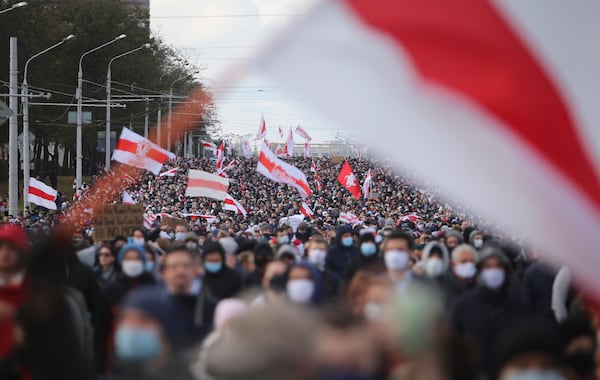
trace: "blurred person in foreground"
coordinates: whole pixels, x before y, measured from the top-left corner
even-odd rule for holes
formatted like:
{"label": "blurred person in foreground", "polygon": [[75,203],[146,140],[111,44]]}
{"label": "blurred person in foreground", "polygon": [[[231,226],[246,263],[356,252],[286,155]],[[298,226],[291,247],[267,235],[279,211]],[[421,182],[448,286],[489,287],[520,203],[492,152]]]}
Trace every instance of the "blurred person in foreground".
{"label": "blurred person in foreground", "polygon": [[271,304],[281,300],[285,297],[285,274],[287,270],[287,265],[282,261],[278,260],[276,261],[272,261],[266,266],[264,275],[262,281],[262,291],[259,295],[255,297],[251,303],[251,306],[263,306],[267,304]]}
{"label": "blurred person in foreground", "polygon": [[597,372],[598,364],[597,360],[598,346],[598,340],[594,329],[589,321],[583,318],[579,317],[566,320],[559,325],[558,332],[559,338],[561,342],[561,356],[566,368],[566,372],[569,376],[569,379],[580,380],[591,380],[598,379]]}
{"label": "blurred person in foreground", "polygon": [[113,282],[101,290],[96,313],[97,316],[95,333],[95,339],[97,362],[98,368],[101,373],[108,371],[112,366],[112,354],[114,349],[113,332],[115,324],[119,311],[119,306],[127,294],[138,287],[146,285],[151,285],[155,283],[155,277],[150,273],[145,271],[146,250],[143,247],[133,243],[129,243],[122,246],[119,252],[118,259],[120,265],[122,269],[122,273]]}
{"label": "blurred person in foreground", "polygon": [[193,379],[188,369],[189,359],[183,351],[179,350],[176,342],[182,334],[179,311],[157,287],[143,287],[134,291],[127,296],[121,306],[121,310],[117,324],[114,338],[115,342],[115,353],[117,361],[117,379],[137,379],[160,380],[175,379],[180,380]]}
{"label": "blurred person in foreground", "polygon": [[[212,345],[206,356],[206,373],[220,380],[246,380],[250,379],[271,380],[298,380],[317,379],[317,370],[314,352],[315,344],[315,331],[316,319],[308,309],[295,307],[288,304],[275,304],[269,307],[250,308],[246,314],[231,320],[227,329],[227,333]],[[198,376],[197,380],[204,380]]]}

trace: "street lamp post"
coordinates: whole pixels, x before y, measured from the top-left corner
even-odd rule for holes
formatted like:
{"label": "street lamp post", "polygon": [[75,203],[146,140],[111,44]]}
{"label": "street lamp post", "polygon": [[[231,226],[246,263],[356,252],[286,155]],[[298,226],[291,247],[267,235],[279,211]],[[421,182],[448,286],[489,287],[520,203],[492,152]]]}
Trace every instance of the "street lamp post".
{"label": "street lamp post", "polygon": [[16,9],[27,6],[29,4],[26,2],[20,2],[12,5],[11,7],[0,11],[0,14],[4,13],[9,12]]}
{"label": "street lamp post", "polygon": [[138,51],[142,49],[148,49],[152,46],[148,43],[145,43],[139,47],[126,52],[116,56],[112,58],[109,62],[107,71],[106,86],[107,97],[106,104],[106,113],[105,146],[105,170],[109,170],[111,158],[110,153],[110,136],[111,114],[111,107],[110,103],[111,93],[111,66],[114,61],[125,56],[133,53]]}
{"label": "street lamp post", "polygon": [[83,98],[82,91],[83,78],[82,67],[82,61],[85,56],[109,45],[127,36],[125,34],[121,34],[113,39],[93,49],[84,52],[80,58],[78,68],[78,81],[76,94],[77,98],[77,120],[76,143],[76,184],[77,188],[81,187],[82,181],[82,96]]}
{"label": "street lamp post", "polygon": [[24,200],[24,207],[28,206],[27,195],[29,183],[30,171],[30,151],[29,147],[30,143],[29,138],[29,99],[27,75],[28,73],[28,66],[32,60],[74,38],[76,35],[70,34],[57,43],[38,53],[30,57],[25,63],[22,87],[23,126],[23,162],[24,184],[23,194]]}
{"label": "street lamp post", "polygon": [[173,93],[173,87],[175,83],[188,77],[198,72],[194,70],[194,73],[190,74],[189,73],[182,76],[173,81],[170,86],[169,95],[168,115],[167,134],[167,150],[171,151],[171,147],[172,115]]}

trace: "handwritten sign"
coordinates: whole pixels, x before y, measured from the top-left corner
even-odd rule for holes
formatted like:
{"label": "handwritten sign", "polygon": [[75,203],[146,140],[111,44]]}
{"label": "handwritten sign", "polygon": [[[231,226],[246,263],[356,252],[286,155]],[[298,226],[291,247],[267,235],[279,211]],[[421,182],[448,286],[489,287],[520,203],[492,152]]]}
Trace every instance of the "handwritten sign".
{"label": "handwritten sign", "polygon": [[128,237],[132,235],[134,229],[143,227],[143,215],[144,209],[142,205],[136,204],[134,205],[112,205],[106,206],[102,212],[95,218],[94,227],[94,237],[95,241],[111,240],[117,236],[123,236]]}

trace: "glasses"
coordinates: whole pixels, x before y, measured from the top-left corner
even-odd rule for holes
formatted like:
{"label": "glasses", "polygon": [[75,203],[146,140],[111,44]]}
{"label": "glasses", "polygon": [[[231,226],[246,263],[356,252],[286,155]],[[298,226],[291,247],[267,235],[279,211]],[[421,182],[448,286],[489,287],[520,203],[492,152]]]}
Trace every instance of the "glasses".
{"label": "glasses", "polygon": [[101,257],[111,257],[112,255],[111,253],[107,252],[102,252],[98,255]]}

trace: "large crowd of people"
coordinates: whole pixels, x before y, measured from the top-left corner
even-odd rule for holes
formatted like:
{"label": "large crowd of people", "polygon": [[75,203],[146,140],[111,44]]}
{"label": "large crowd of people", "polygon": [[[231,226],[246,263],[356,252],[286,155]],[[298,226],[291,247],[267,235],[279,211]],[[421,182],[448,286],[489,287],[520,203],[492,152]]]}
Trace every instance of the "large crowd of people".
{"label": "large crowd of people", "polygon": [[[178,168],[174,176],[158,176],[140,172],[125,192],[144,207],[146,226],[141,225],[128,236],[115,236],[101,242],[94,238],[94,218],[73,230],[62,214],[86,196],[86,189],[78,189],[75,199],[57,198],[57,213],[34,207],[16,216],[5,216],[0,231],[0,379],[324,379],[414,379],[587,380],[596,378],[600,309],[591,295],[580,291],[568,267],[548,263],[533,243],[447,201],[439,192],[412,179],[389,162],[360,159],[347,159],[361,183],[369,170],[373,173],[369,197],[356,199],[336,180],[343,160],[292,158],[287,160],[306,174],[314,194],[305,200],[292,187],[274,182],[256,172],[256,158],[236,158],[237,164],[226,172],[230,180],[228,193],[246,209],[247,215],[224,210],[221,200],[185,197],[188,168],[214,172],[214,159],[179,159],[165,163],[164,170]],[[90,186],[112,187],[110,177],[97,177]],[[352,225],[338,220],[343,212],[357,216]],[[303,216],[300,210],[304,201],[312,210],[313,217]]]}

